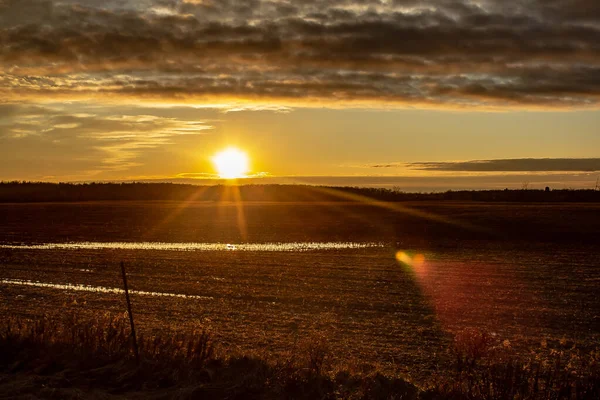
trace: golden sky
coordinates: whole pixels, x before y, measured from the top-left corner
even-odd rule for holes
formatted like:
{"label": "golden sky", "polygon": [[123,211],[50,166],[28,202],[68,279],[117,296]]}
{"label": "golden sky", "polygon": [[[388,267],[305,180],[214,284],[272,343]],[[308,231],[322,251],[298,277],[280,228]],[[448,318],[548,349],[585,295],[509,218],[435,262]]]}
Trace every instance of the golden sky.
{"label": "golden sky", "polygon": [[103,180],[211,178],[216,172],[210,158],[222,148],[236,146],[249,153],[251,174],[300,180],[312,176],[464,178],[463,185],[486,185],[472,182],[474,176],[494,176],[500,186],[509,175],[514,183],[528,180],[568,187],[593,187],[600,168],[600,110],[600,3],[596,0],[517,0],[509,2],[488,0],[365,0],[298,0],[199,1],[185,0],[0,0],[0,180],[98,181]]}

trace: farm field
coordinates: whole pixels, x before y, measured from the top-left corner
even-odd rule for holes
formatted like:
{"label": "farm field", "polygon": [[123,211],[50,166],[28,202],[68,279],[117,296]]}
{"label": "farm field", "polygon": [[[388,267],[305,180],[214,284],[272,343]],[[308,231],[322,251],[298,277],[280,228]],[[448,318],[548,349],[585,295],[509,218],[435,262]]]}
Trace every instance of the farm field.
{"label": "farm field", "polygon": [[[255,353],[272,357],[289,352],[304,341],[317,337],[326,339],[339,363],[376,365],[381,370],[394,370],[416,379],[444,367],[447,348],[454,334],[466,328],[483,329],[524,353],[533,349],[575,345],[583,349],[596,347],[600,341],[600,259],[599,244],[600,208],[596,205],[563,205],[447,203],[394,204],[385,207],[352,203],[248,204],[145,202],[111,202],[67,204],[0,204],[0,301],[3,315],[60,317],[67,309],[91,314],[125,310],[119,264],[126,262],[135,318],[143,335],[202,326],[212,331],[221,350],[236,353]],[[223,244],[223,249],[206,246],[187,251],[185,243]],[[243,244],[277,243],[281,245],[245,248]],[[158,242],[183,245],[162,247],[149,244]]]}

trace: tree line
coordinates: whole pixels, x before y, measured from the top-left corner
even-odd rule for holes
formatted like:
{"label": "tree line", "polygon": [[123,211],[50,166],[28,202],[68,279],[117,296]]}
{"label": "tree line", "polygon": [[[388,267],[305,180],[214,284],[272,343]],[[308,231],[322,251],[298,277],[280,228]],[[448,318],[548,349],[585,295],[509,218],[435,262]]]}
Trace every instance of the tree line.
{"label": "tree line", "polygon": [[303,202],[326,201],[366,201],[365,197],[379,201],[471,201],[494,202],[600,202],[600,190],[584,189],[538,190],[530,189],[508,190],[466,190],[424,193],[405,192],[397,189],[379,188],[321,186],[299,185],[260,184],[242,185],[217,185],[207,186],[171,183],[64,183],[26,182],[15,181],[11,182],[0,182],[0,202],[68,202],[91,201],[133,201],[137,200],[174,201],[192,200],[197,201],[235,201],[239,199],[247,201]]}

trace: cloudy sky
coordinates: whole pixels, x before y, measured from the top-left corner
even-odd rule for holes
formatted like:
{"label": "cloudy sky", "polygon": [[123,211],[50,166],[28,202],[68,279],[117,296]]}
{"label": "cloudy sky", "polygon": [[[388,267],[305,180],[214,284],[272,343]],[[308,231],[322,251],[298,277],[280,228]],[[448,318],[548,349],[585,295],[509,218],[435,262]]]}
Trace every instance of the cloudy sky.
{"label": "cloudy sky", "polygon": [[250,154],[252,173],[265,173],[273,177],[310,181],[316,175],[346,182],[406,182],[417,179],[480,187],[515,185],[530,182],[567,187],[594,187],[600,171],[600,2],[595,0],[172,0],[0,0],[0,180],[92,181],[142,179],[205,179],[215,173],[209,158],[222,147],[238,146]]}

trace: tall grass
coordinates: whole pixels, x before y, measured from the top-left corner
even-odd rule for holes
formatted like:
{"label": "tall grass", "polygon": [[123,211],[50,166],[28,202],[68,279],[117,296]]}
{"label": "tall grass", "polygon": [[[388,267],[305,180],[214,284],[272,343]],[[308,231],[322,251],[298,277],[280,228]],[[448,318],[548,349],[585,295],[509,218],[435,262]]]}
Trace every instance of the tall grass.
{"label": "tall grass", "polygon": [[45,318],[34,320],[12,317],[6,318],[0,325],[0,373],[10,376],[33,375],[47,378],[49,382],[42,387],[7,386],[0,381],[0,395],[38,395],[49,386],[54,386],[52,396],[61,398],[62,389],[70,387],[88,387],[102,388],[112,394],[142,394],[165,389],[168,398],[196,398],[219,399],[223,398],[372,399],[422,399],[509,400],[600,399],[600,353],[596,351],[584,353],[564,342],[563,347],[543,355],[533,354],[527,358],[519,357],[509,342],[477,330],[466,330],[457,334],[450,352],[452,361],[448,369],[430,382],[421,382],[421,389],[398,376],[386,376],[375,370],[364,373],[350,372],[333,364],[335,355],[331,352],[326,335],[318,335],[291,347],[289,356],[269,361],[267,356],[246,356],[221,354],[208,331],[199,329],[184,333],[177,332],[139,338],[141,363],[134,363],[128,322],[124,316],[106,313],[90,318],[68,313],[60,318]]}
{"label": "tall grass", "polygon": [[[94,359],[102,362],[131,359],[131,338],[128,321],[125,316],[106,313],[91,317],[83,318],[77,314],[69,313],[64,315],[58,320],[46,317],[30,321],[18,318],[6,318],[0,332],[0,346],[3,358],[13,356],[25,349],[35,349],[52,356],[80,356],[84,358],[93,356]],[[194,367],[201,367],[212,358],[214,350],[210,335],[205,331],[200,330],[183,334],[179,333],[162,337],[140,337],[140,347],[146,362],[166,362]]]}
{"label": "tall grass", "polygon": [[454,362],[450,373],[437,382],[436,393],[443,398],[477,399],[488,400],[521,399],[543,400],[564,399],[600,399],[600,352],[596,351],[582,353],[574,346],[568,347],[565,340],[562,344],[562,349],[556,349],[546,353],[533,352],[527,357],[518,356],[507,339],[503,341],[485,332],[474,329],[468,329],[456,335],[453,350]]}
{"label": "tall grass", "polygon": [[[59,385],[73,386],[94,384],[113,393],[124,394],[169,389],[169,398],[276,398],[322,399],[337,398],[396,398],[416,398],[417,388],[403,379],[385,377],[379,374],[363,377],[334,372],[331,367],[332,354],[324,336],[314,337],[296,345],[286,358],[267,361],[268,357],[221,354],[208,331],[200,329],[186,333],[176,332],[147,337],[138,336],[141,362],[137,364],[132,354],[130,332],[126,316],[106,313],[90,318],[70,313],[60,318],[44,318],[36,320],[8,317],[0,327],[0,373],[12,375],[33,374],[45,376],[68,376],[68,380],[60,381]],[[39,388],[31,387],[25,394],[37,394]],[[8,390],[0,384],[0,395]]]}

